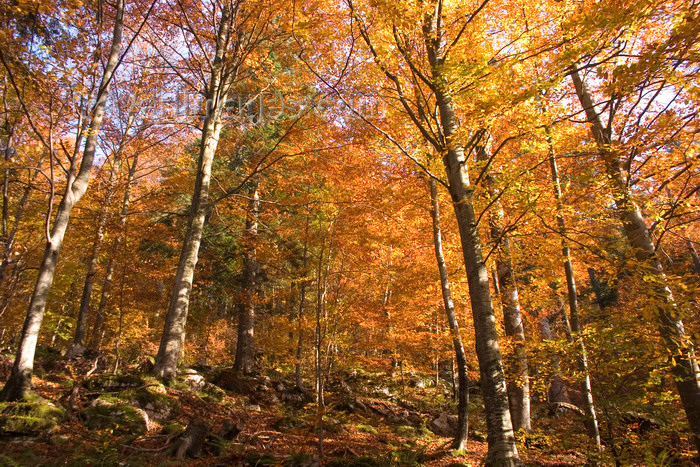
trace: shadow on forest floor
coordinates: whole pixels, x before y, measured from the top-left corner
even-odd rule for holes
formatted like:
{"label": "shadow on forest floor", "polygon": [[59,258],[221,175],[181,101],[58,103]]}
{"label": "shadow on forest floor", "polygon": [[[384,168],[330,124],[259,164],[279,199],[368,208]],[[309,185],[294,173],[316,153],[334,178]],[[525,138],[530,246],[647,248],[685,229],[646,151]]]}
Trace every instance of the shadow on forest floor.
{"label": "shadow on forest floor", "polygon": [[[311,396],[295,388],[292,374],[274,370],[255,377],[241,376],[231,371],[212,368],[187,369],[167,385],[143,372],[144,366],[128,368],[119,376],[92,371],[93,362],[80,360],[67,362],[50,354],[37,362],[34,391],[40,397],[33,403],[52,407],[53,419],[44,420],[36,414],[21,413],[11,404],[3,404],[0,416],[0,465],[43,466],[67,465],[72,466],[122,465],[137,466],[179,465],[302,466],[319,465],[319,432],[323,433],[322,464],[334,466],[445,466],[480,465],[487,451],[482,410],[478,394],[472,395],[468,453],[450,451],[449,423],[442,427],[432,421],[455,411],[447,386],[436,388],[429,378],[412,375],[410,381],[393,379],[387,373],[372,373],[359,370],[336,373],[326,387],[326,407],[322,416]],[[587,444],[582,431],[570,417],[540,419],[538,432],[519,437],[520,454],[527,465],[583,465],[587,457],[575,448]],[[0,362],[0,378],[7,378],[11,356],[3,355]]]}

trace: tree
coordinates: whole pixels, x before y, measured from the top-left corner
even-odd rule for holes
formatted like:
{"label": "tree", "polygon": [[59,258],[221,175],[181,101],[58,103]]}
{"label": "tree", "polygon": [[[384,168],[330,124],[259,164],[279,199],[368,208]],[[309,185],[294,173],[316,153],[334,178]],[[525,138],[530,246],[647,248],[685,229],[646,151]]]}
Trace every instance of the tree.
{"label": "tree", "polygon": [[493,247],[497,252],[496,265],[496,279],[503,309],[503,319],[506,336],[513,338],[515,342],[514,347],[515,361],[512,366],[512,380],[507,383],[509,405],[514,430],[520,430],[531,431],[529,376],[523,322],[513,264],[509,235],[504,226],[504,212],[496,186],[495,176],[489,171],[490,156],[486,147],[487,141],[477,147],[477,159],[485,164],[484,173],[484,179],[491,206],[489,217],[490,236]]}
{"label": "tree", "polygon": [[[58,207],[55,219],[48,236],[44,254],[22,332],[21,340],[10,376],[0,395],[1,400],[21,400],[30,388],[35,349],[46,305],[47,297],[52,285],[58,258],[73,208],[86,192],[92,171],[99,129],[103,119],[111,80],[119,62],[124,18],[124,0],[118,0],[116,7],[111,48],[96,96],[95,103],[91,113],[87,135],[80,165],[77,171],[77,149],[71,160],[71,167],[68,173],[63,197]],[[79,144],[76,140],[76,149]]]}
{"label": "tree", "polygon": [[571,75],[576,91],[589,123],[598,149],[598,157],[607,174],[616,210],[624,229],[625,234],[644,273],[650,276],[650,285],[659,303],[656,308],[659,331],[673,361],[672,373],[688,419],[696,447],[700,453],[700,371],[696,362],[692,343],[687,339],[680,315],[675,309],[675,301],[666,281],[664,270],[642,213],[632,197],[628,182],[631,174],[625,172],[621,153],[612,140],[612,125],[604,126],[595,105],[593,97],[582,78],[578,68],[573,68]]}
{"label": "tree", "polygon": [[257,293],[259,286],[259,271],[260,267],[256,259],[256,238],[258,234],[258,219],[260,203],[257,181],[252,180],[248,191],[249,201],[245,224],[241,299],[238,305],[238,336],[235,355],[234,369],[246,374],[252,373],[256,367],[254,334]]}
{"label": "tree", "polygon": [[[450,54],[481,9],[477,8],[473,13],[457,17],[462,24],[457,26],[446,18],[442,2],[439,0],[412,13],[421,18],[418,25],[405,21],[407,32],[391,19],[387,22],[396,48],[410,71],[409,79],[426,87],[434,97],[434,109],[427,108],[426,93],[421,93],[415,101],[406,96],[399,76],[389,69],[385,57],[379,54],[361,17],[363,13],[356,9],[352,2],[348,3],[359,26],[360,32],[375,61],[393,86],[395,94],[405,112],[426,141],[442,156],[447,178],[447,186],[451,195],[459,229],[474,320],[476,351],[478,357],[487,422],[489,450],[486,463],[497,465],[516,465],[520,463],[510,416],[503,368],[488,278],[474,205],[474,188],[470,182],[464,143],[456,112],[449,66]],[[411,30],[416,26],[420,28],[421,56],[427,58],[427,63],[416,62],[415,36]],[[455,29],[451,37],[444,27],[450,23]]]}
{"label": "tree", "polygon": [[[167,378],[175,375],[184,337],[187,312],[203,229],[210,206],[209,197],[212,165],[224,123],[223,116],[229,91],[239,77],[239,72],[249,56],[264,38],[267,19],[272,12],[262,10],[262,5],[246,5],[236,0],[224,0],[221,6],[217,1],[208,7],[216,16],[215,43],[204,46],[205,40],[201,32],[193,29],[187,24],[195,18],[189,18],[192,6],[180,3],[179,7],[184,14],[180,26],[186,33],[192,35],[201,48],[200,53],[207,57],[213,47],[213,60],[207,60],[208,69],[200,71],[209,75],[205,83],[207,108],[202,130],[195,184],[185,237],[182,246],[171,299],[166,318],[154,369],[156,375]],[[189,64],[195,71],[199,61],[198,55],[191,55]],[[175,72],[179,73],[178,68],[174,67]],[[204,20],[198,16],[197,21]]]}
{"label": "tree", "polygon": [[466,449],[468,434],[469,383],[468,377],[466,356],[455,311],[450,288],[449,276],[443,252],[437,184],[434,179],[430,178],[429,183],[432,209],[431,214],[433,225],[433,239],[436,258],[440,276],[440,280],[445,310],[450,328],[458,367],[458,431],[453,444],[454,449],[461,450]]}

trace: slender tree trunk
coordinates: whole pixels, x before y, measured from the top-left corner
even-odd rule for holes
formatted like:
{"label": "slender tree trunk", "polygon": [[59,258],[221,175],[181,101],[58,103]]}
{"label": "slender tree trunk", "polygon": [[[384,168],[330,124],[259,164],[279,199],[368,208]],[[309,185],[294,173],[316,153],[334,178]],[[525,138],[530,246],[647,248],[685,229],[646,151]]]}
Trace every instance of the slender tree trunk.
{"label": "slender tree trunk", "polygon": [[94,351],[98,351],[101,345],[104,332],[104,327],[105,315],[110,293],[113,286],[113,276],[116,259],[124,239],[126,226],[126,221],[130,203],[131,185],[135,176],[136,171],[138,164],[138,154],[135,154],[128,171],[125,189],[123,197],[121,210],[119,215],[120,223],[119,231],[114,239],[110,256],[105,272],[100,295],[100,300],[95,317],[95,321],[93,325],[89,347]]}
{"label": "slender tree trunk", "polygon": [[[514,430],[520,430],[531,431],[529,376],[527,356],[525,349],[525,337],[517,285],[515,281],[509,235],[504,230],[504,224],[505,214],[501,203],[497,201],[491,207],[489,217],[490,237],[497,251],[496,267],[497,281],[499,285],[499,293],[503,311],[506,336],[511,338],[514,342],[514,358],[511,379],[507,384],[507,388],[510,411]],[[498,194],[495,187],[495,178],[486,168],[485,185],[491,198],[496,198]],[[481,145],[477,148],[477,159],[487,164],[490,157],[485,146]]]}
{"label": "slender tree trunk", "polygon": [[611,188],[616,210],[624,229],[626,236],[645,275],[651,275],[655,278],[649,286],[659,303],[657,307],[659,331],[665,345],[673,360],[672,374],[688,419],[696,449],[700,452],[700,384],[698,367],[695,357],[692,342],[687,338],[681,318],[682,312],[676,309],[677,305],[668,286],[666,278],[644,218],[637,204],[633,201],[627,181],[628,176],[621,167],[621,155],[612,143],[611,134],[604,126],[595,108],[594,101],[579,72],[575,70],[570,73],[578,96],[592,130],[598,149],[599,160],[604,165]]}
{"label": "slender tree trunk", "polygon": [[[26,209],[27,204],[32,190],[32,184],[41,172],[41,168],[43,160],[43,155],[38,162],[38,166],[31,174],[24,189],[15,211],[12,227],[6,234],[3,234],[3,240],[4,246],[3,258],[0,264],[0,286],[4,281],[7,269],[13,261],[11,256],[15,238],[19,227],[20,222]],[[5,204],[9,202],[4,192],[3,209],[3,216],[8,215],[4,212],[7,208]],[[3,229],[7,228],[8,219],[3,218]]]}
{"label": "slender tree trunk", "polygon": [[[301,372],[301,361],[303,353],[303,314],[306,297],[306,280],[304,279],[301,284],[300,289],[300,299],[298,313],[298,339],[296,353],[295,374],[296,388],[302,391],[305,390],[302,379]],[[306,277],[308,265],[308,244],[309,240],[308,236],[309,232],[310,216],[307,211],[304,238],[303,261],[303,273]]]}
{"label": "slender tree trunk", "polygon": [[32,296],[23,328],[20,343],[9,379],[0,394],[0,400],[21,400],[30,388],[33,369],[34,355],[48,295],[52,285],[58,258],[69,222],[72,209],[85,193],[89,183],[98,137],[99,129],[103,119],[112,76],[118,64],[123,24],[124,0],[117,0],[117,5],[111,49],[98,91],[96,103],[93,109],[80,167],[77,174],[73,168],[68,174],[64,195],[58,207],[56,215],[39,269],[36,285]]}
{"label": "slender tree trunk", "polygon": [[689,252],[693,261],[694,270],[696,274],[700,275],[700,255],[699,257],[696,249],[693,242],[689,239],[687,239],[686,242]]}
{"label": "slender tree trunk", "polygon": [[438,12],[424,28],[433,34],[426,34],[426,48],[431,67],[440,119],[446,144],[446,152],[443,159],[458,225],[466,270],[475,331],[475,343],[480,372],[486,416],[488,449],[486,464],[506,467],[521,464],[518,453],[509,409],[505,378],[495,322],[495,314],[492,302],[486,265],[483,258],[481,242],[473,202],[474,189],[470,183],[464,147],[458,139],[458,126],[447,78],[444,73],[444,58],[440,54],[440,36],[436,36]]}
{"label": "slender tree trunk", "polygon": [[218,29],[216,45],[216,54],[211,72],[211,78],[207,92],[208,111],[204,121],[195,184],[186,232],[181,251],[170,303],[167,313],[154,368],[154,374],[164,378],[172,378],[176,373],[181,350],[181,343],[184,335],[190,296],[202,234],[209,206],[209,196],[212,164],[218,144],[222,125],[221,117],[231,77],[231,73],[225,73],[224,53],[231,34],[230,27],[231,5],[227,2],[224,7]]}
{"label": "slender tree trunk", "polygon": [[328,268],[330,267],[331,253],[332,248],[329,245],[328,252],[328,263],[326,269],[326,274],[323,273],[323,262],[327,237],[330,233],[332,229],[332,223],[328,230],[327,235],[323,238],[317,266],[316,277],[316,311],[315,316],[316,320],[315,333],[315,387],[317,407],[318,412],[317,419],[318,441],[318,451],[319,459],[322,460],[323,456],[324,428],[325,401],[324,394],[323,365],[323,357],[322,353],[323,341],[322,319],[324,310],[324,304],[327,292],[327,284]]}
{"label": "slender tree trunk", "polygon": [[585,411],[587,420],[586,426],[589,434],[594,441],[598,450],[602,449],[600,436],[587,361],[587,352],[581,328],[575,279],[567,237],[567,232],[562,199],[562,195],[557,163],[549,127],[546,127],[549,150],[551,175],[553,190],[557,205],[557,220],[562,247],[562,254],[567,285],[568,299],[570,314],[570,321],[568,320],[571,331],[571,338],[577,342],[579,349],[579,353],[577,357],[579,368],[583,375],[583,380],[581,384],[581,389],[584,396]]}
{"label": "slender tree trunk", "polygon": [[113,194],[112,187],[113,172],[107,190],[106,199],[99,212],[97,226],[88,264],[88,267],[83,288],[73,341],[72,352],[79,352],[83,345],[87,328],[89,311],[92,293],[97,272],[99,254],[101,250],[104,237],[104,233],[108,218],[109,208]]}
{"label": "slender tree trunk", "polygon": [[256,257],[256,248],[255,244],[257,240],[259,207],[259,195],[257,182],[253,181],[249,191],[250,197],[246,221],[244,237],[242,300],[239,305],[238,322],[238,337],[235,358],[234,369],[246,374],[254,373],[255,367],[255,344],[254,337],[255,315],[255,303],[258,285],[258,271],[259,267]]}
{"label": "slender tree trunk", "polygon": [[451,294],[448,271],[445,262],[442,245],[438,194],[435,180],[430,178],[429,183],[430,187],[433,225],[433,237],[436,259],[440,276],[441,287],[445,310],[450,328],[458,367],[458,431],[452,445],[454,449],[461,450],[466,449],[468,432],[469,383],[468,379],[466,355],[462,342],[458,323]]}
{"label": "slender tree trunk", "polygon": [[[550,364],[553,375],[548,388],[547,395],[548,402],[562,402],[569,403],[570,401],[566,387],[562,378],[560,375],[560,361],[558,355],[555,353],[552,358]],[[539,317],[539,323],[540,331],[543,341],[554,341],[554,335],[551,329],[549,316],[543,316],[545,315]],[[563,308],[563,303],[560,304]]]}

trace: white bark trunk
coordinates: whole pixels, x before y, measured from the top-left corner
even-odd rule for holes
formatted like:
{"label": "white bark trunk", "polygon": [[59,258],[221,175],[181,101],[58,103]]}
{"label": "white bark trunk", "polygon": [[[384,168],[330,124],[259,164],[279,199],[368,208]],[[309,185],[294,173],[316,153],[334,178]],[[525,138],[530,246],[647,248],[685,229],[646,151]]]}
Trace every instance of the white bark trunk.
{"label": "white bark trunk", "polygon": [[35,350],[49,292],[52,285],[58,258],[69,222],[72,209],[85,193],[89,184],[99,131],[104,115],[110,84],[118,62],[122,36],[124,5],[124,0],[118,0],[111,49],[98,91],[97,98],[92,114],[82,159],[78,173],[69,172],[63,197],[59,205],[45,250],[23,328],[20,342],[11,374],[0,395],[1,400],[18,400],[23,398],[25,393],[30,389]]}

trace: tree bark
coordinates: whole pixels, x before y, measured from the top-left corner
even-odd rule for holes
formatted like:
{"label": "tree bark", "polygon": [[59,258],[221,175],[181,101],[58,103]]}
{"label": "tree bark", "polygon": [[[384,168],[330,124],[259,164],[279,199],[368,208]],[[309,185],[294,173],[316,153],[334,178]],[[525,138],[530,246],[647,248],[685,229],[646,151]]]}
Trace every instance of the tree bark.
{"label": "tree bark", "polygon": [[468,434],[469,381],[468,379],[466,355],[463,345],[451,293],[448,272],[443,252],[441,234],[439,205],[437,185],[434,179],[429,179],[431,199],[431,214],[433,225],[433,237],[436,259],[440,276],[440,280],[444,306],[451,332],[458,368],[458,430],[452,445],[453,449],[462,450],[466,449]]}
{"label": "tree bark", "polygon": [[243,275],[241,299],[238,315],[238,335],[234,366],[234,370],[249,374],[255,372],[255,344],[254,337],[255,315],[255,302],[257,294],[259,266],[256,257],[256,240],[258,232],[258,219],[260,202],[257,182],[253,181],[249,189],[249,202],[245,227],[244,240],[243,267]]}
{"label": "tree bark", "polygon": [[298,311],[298,338],[296,351],[295,378],[296,386],[301,392],[305,391],[301,374],[301,361],[303,352],[303,314],[306,297],[306,287],[307,283],[305,279],[308,272],[308,252],[309,232],[310,216],[307,211],[305,226],[303,257],[303,273],[304,277],[300,286],[300,299]]}
{"label": "tree bark", "polygon": [[206,93],[208,110],[204,121],[194,189],[187,228],[181,251],[170,303],[166,316],[164,327],[153,371],[155,375],[169,379],[176,374],[185,328],[191,290],[203,230],[209,206],[209,196],[212,164],[218,144],[222,125],[221,116],[230,82],[231,76],[227,71],[224,61],[225,50],[231,35],[231,5],[227,1],[223,9],[217,33],[215,58],[212,66],[210,82]]}
{"label": "tree bark", "polygon": [[[561,376],[560,375],[560,361],[558,355],[555,353],[552,357],[550,363],[553,375],[549,383],[547,394],[547,403],[556,403],[561,402],[566,403],[570,402],[567,389]],[[543,341],[553,341],[555,336],[551,329],[549,316],[543,315],[539,317],[540,333]],[[560,299],[561,306],[563,307],[563,303]]]}
{"label": "tree bark", "polygon": [[562,252],[567,287],[570,318],[571,339],[575,340],[579,349],[579,353],[577,357],[579,368],[583,375],[583,380],[580,385],[584,398],[587,432],[594,441],[598,450],[602,449],[600,436],[587,361],[587,352],[581,329],[576,286],[572,263],[570,250],[567,239],[567,232],[562,199],[562,195],[557,163],[549,127],[546,128],[553,190],[557,205],[557,222],[561,238]]}
{"label": "tree bark", "polygon": [[440,14],[438,1],[435,13],[427,18],[424,26],[426,49],[432,72],[436,101],[445,142],[443,161],[459,229],[467,277],[475,330],[475,346],[480,369],[481,383],[486,414],[488,450],[486,465],[512,466],[521,464],[517,449],[509,410],[505,379],[488,279],[488,271],[483,258],[481,241],[473,203],[474,188],[470,184],[463,144],[457,139],[458,125],[444,67],[444,59],[440,51],[442,38],[437,23]]}
{"label": "tree bark", "polygon": [[104,238],[104,233],[108,218],[109,208],[113,194],[112,187],[114,172],[112,172],[107,190],[107,196],[99,211],[97,226],[88,264],[88,268],[85,278],[76,325],[72,347],[78,349],[82,347],[87,329],[89,311],[91,298],[98,267],[98,260]]}
{"label": "tree bark", "polygon": [[687,247],[693,261],[693,267],[696,274],[700,275],[700,257],[698,254],[693,242],[689,239],[686,240]]}
{"label": "tree bark", "polygon": [[[489,217],[490,237],[497,251],[496,266],[497,281],[499,285],[500,297],[503,310],[505,334],[514,341],[514,360],[512,364],[512,374],[507,386],[509,406],[514,430],[520,430],[531,431],[530,401],[528,361],[525,349],[525,338],[517,285],[515,281],[509,235],[504,230],[504,224],[505,214],[501,203],[496,200],[491,207]],[[484,181],[490,197],[495,199],[498,195],[495,187],[496,179],[486,167]],[[485,146],[478,146],[477,151],[477,160],[488,164],[489,156]]]}
{"label": "tree bark", "polygon": [[73,164],[68,174],[64,195],[58,207],[56,215],[39,269],[37,280],[28,309],[21,335],[20,343],[9,379],[0,394],[0,400],[21,400],[30,388],[34,357],[38,336],[46,306],[46,301],[53,282],[56,267],[66,231],[68,226],[72,209],[85,193],[89,184],[97,143],[99,130],[103,119],[112,76],[118,64],[122,35],[124,8],[124,0],[117,0],[115,20],[111,48],[105,69],[99,86],[95,104],[92,113],[80,167],[76,175]]}
{"label": "tree bark", "polygon": [[675,301],[666,279],[663,268],[640,208],[633,200],[628,183],[629,175],[622,170],[620,151],[613,144],[610,131],[605,128],[600,117],[595,108],[593,97],[582,78],[579,71],[575,69],[570,73],[579,99],[589,122],[598,150],[598,156],[607,174],[617,214],[623,226],[626,237],[633,250],[644,275],[653,277],[648,286],[660,303],[656,308],[658,319],[657,325],[665,346],[673,361],[672,374],[688,419],[694,443],[700,454],[700,384],[698,367],[695,357],[692,342],[687,338],[681,318],[682,313]]}
{"label": "tree bark", "polygon": [[98,351],[101,345],[104,332],[104,324],[106,309],[110,293],[113,286],[113,276],[116,259],[124,238],[126,226],[126,221],[130,203],[131,185],[135,176],[136,171],[138,164],[138,152],[133,157],[127,176],[126,184],[119,216],[120,222],[120,229],[113,241],[112,249],[108,263],[105,272],[100,295],[100,301],[97,309],[90,339],[89,348],[94,351]]}

